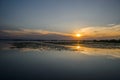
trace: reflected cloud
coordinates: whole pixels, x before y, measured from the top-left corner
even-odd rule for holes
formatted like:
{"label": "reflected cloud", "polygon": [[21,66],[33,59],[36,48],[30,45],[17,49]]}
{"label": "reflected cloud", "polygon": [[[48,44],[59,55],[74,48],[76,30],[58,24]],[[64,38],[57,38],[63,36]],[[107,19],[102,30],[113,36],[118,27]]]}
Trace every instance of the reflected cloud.
{"label": "reflected cloud", "polygon": [[120,49],[116,49],[112,48],[111,49],[105,48],[106,49],[102,48],[94,48],[96,47],[93,48],[81,46],[79,49],[80,53],[86,54],[86,55],[99,56],[105,56],[117,58],[120,58]]}
{"label": "reflected cloud", "polygon": [[52,51],[50,50],[57,51],[62,51],[60,52],[65,51],[71,51],[76,52],[80,54],[83,54],[91,56],[104,56],[116,58],[120,58],[120,46],[118,47],[119,44],[115,46],[115,44],[107,44],[107,46],[103,44],[95,44],[97,45],[93,44],[95,45],[91,44],[81,44],[65,45],[56,44],[41,42],[38,41],[34,42],[15,42],[9,43],[9,47],[8,44],[5,46],[0,47],[0,50],[17,49],[24,52],[29,51]]}
{"label": "reflected cloud", "polygon": [[25,41],[27,42],[23,42],[19,41],[21,42],[14,42],[4,43],[0,43],[1,44],[0,49],[1,50],[8,50],[13,49],[11,50],[16,49],[17,49],[24,52],[29,51],[52,51],[50,50],[57,51],[62,51],[60,52],[65,51],[71,51],[76,52],[80,54],[83,54],[91,56],[104,56],[116,58],[120,58],[120,45],[118,44],[106,44],[106,46],[104,42],[104,44],[100,43],[102,44],[94,44],[96,43],[88,44],[74,44],[70,45],[56,44],[49,43],[37,41],[29,42]]}

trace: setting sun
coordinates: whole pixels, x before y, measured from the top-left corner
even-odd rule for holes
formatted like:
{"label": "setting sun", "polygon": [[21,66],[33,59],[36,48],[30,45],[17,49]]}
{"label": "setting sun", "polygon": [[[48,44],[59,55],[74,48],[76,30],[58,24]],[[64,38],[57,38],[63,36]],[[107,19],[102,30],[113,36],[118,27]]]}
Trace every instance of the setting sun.
{"label": "setting sun", "polygon": [[76,34],[76,37],[80,37],[82,35],[80,34]]}

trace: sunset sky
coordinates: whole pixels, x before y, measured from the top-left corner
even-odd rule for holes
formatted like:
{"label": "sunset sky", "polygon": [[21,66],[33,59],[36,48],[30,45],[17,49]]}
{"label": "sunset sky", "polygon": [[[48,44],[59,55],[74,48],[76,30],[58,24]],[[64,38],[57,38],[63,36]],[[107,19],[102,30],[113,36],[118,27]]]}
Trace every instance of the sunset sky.
{"label": "sunset sky", "polygon": [[80,39],[120,39],[120,0],[0,0],[0,39],[66,39],[79,39],[74,35],[78,34],[82,34],[79,38]]}

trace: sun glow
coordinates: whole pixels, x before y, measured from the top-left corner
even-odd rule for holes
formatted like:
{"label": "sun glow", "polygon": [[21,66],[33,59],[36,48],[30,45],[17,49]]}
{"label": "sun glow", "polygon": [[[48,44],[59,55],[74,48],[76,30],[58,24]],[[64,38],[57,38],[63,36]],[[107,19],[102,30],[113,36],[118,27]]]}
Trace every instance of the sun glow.
{"label": "sun glow", "polygon": [[76,34],[76,37],[80,37],[82,35],[80,34]]}

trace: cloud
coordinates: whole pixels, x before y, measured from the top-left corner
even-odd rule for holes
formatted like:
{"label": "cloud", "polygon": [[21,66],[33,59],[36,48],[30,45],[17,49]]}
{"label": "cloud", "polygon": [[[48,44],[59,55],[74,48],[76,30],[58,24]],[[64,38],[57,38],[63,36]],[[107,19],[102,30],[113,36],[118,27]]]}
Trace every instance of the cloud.
{"label": "cloud", "polygon": [[26,39],[72,39],[71,36],[71,34],[58,32],[49,31],[37,29],[21,29],[17,30],[0,30],[0,34],[1,38],[16,38],[14,39],[18,38],[17,39],[21,38]]}
{"label": "cloud", "polygon": [[38,29],[4,29],[0,30],[0,38],[15,38],[19,39],[17,38],[22,39],[20,38],[27,39],[76,39],[72,36],[74,35],[72,34],[79,33],[83,36],[79,38],[82,39],[120,39],[120,24],[116,25],[114,24],[110,24],[112,25],[102,26],[90,26],[84,27],[72,33],[73,32],[69,33],[65,33],[61,32],[50,31]]}
{"label": "cloud", "polygon": [[107,39],[116,38],[116,39],[120,38],[120,25],[116,25],[114,24],[113,26],[113,24],[110,26],[96,26],[92,27],[90,26],[80,29],[79,31],[83,36],[84,34],[83,38],[87,38],[96,39]]}

